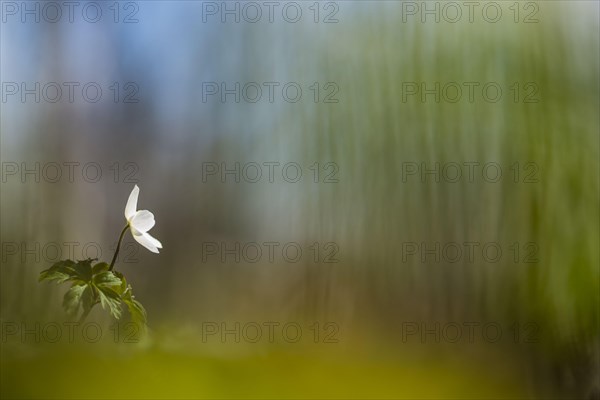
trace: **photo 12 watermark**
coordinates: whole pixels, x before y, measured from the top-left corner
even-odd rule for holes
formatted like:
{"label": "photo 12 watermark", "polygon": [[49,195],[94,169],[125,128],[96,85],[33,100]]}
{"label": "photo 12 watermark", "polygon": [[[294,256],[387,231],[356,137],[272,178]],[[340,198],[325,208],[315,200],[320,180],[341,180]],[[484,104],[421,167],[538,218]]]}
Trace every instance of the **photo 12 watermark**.
{"label": "photo 12 watermark", "polygon": [[140,168],[137,163],[129,161],[122,162],[117,161],[108,163],[96,161],[6,161],[0,163],[0,177],[2,183],[17,182],[22,184],[31,183],[67,183],[71,184],[78,183],[92,183],[105,182],[134,184],[139,182],[138,175]]}
{"label": "photo 12 watermark", "polygon": [[536,82],[513,82],[509,84],[504,84],[492,81],[482,82],[478,81],[456,82],[446,82],[432,81],[428,82],[420,81],[406,81],[401,83],[401,103],[497,103],[503,100],[515,103],[534,104],[540,102],[539,87]]}
{"label": "photo 12 watermark", "polygon": [[140,2],[134,1],[19,1],[1,1],[0,6],[2,23],[8,25],[17,23],[24,24],[56,24],[63,23],[70,24],[82,22],[93,24],[109,21],[113,23],[134,24],[139,23]]}
{"label": "photo 12 watermark", "polygon": [[103,83],[91,81],[84,82],[74,81],[61,82],[17,81],[3,81],[1,85],[1,95],[2,103],[47,103],[51,104],[58,103],[82,103],[91,104],[105,102],[131,104],[140,103],[139,93],[140,89],[138,83],[132,81]]}
{"label": "photo 12 watermark", "polygon": [[277,343],[294,343],[337,344],[340,340],[340,328],[338,324],[334,322],[315,322],[309,325],[303,323],[291,321],[239,322],[240,321],[228,322],[223,321],[219,322],[207,321],[201,323],[201,337],[202,343],[266,343],[270,344]]}
{"label": "photo 12 watermark", "polygon": [[257,183],[295,183],[306,182],[330,184],[340,182],[339,174],[340,168],[338,164],[330,161],[308,164],[291,161],[274,161],[222,162],[203,162],[201,166],[201,183],[246,183],[254,184]]}
{"label": "photo 12 watermark", "polygon": [[95,322],[76,322],[72,321],[52,322],[34,322],[2,321],[1,326],[1,343],[13,343],[13,342],[34,344],[45,343],[54,344],[95,343],[110,341],[116,343],[138,343],[143,336],[143,332],[139,325],[132,322],[120,323],[116,323],[104,328],[99,324]]}
{"label": "photo 12 watermark", "polygon": [[498,322],[476,322],[472,321],[466,322],[435,322],[407,321],[402,323],[402,328],[401,339],[402,343],[424,344],[443,343],[448,343],[452,344],[461,343],[465,344],[484,343],[496,343],[507,340],[514,343],[539,343],[540,339],[540,326],[534,322],[519,323],[515,322],[509,325]]}
{"label": "photo 12 watermark", "polygon": [[[1,259],[2,263],[16,263],[22,265],[40,264],[44,265],[57,262],[63,259],[81,260],[90,259],[100,259],[105,255],[109,256],[114,253],[117,247],[117,241],[106,246],[96,242],[64,241],[52,241],[48,242],[38,241],[27,242],[23,241],[2,241],[1,246]],[[132,242],[126,242],[121,245],[116,261],[123,264],[134,264],[138,263],[139,245]]]}
{"label": "photo 12 watermark", "polygon": [[340,246],[335,242],[314,242],[306,245],[296,242],[266,241],[258,242],[254,241],[244,242],[207,241],[201,243],[201,263],[236,263],[253,264],[261,262],[271,264],[290,263],[294,264],[300,262],[318,264],[331,264],[340,262]]}
{"label": "photo 12 watermark", "polygon": [[539,23],[540,3],[531,1],[503,1],[499,2],[489,1],[482,2],[478,1],[401,1],[401,23],[434,23],[438,24],[443,23],[453,24],[460,23],[471,23],[482,22],[492,24],[507,21],[526,24]]}
{"label": "photo 12 watermark", "polygon": [[298,103],[302,101],[307,102],[331,104],[336,104],[340,102],[338,95],[340,91],[339,85],[335,82],[318,82],[302,83],[291,81],[282,82],[278,81],[256,82],[246,82],[232,81],[228,82],[207,81],[202,83],[201,91],[203,103],[215,102],[220,103]]}
{"label": "photo 12 watermark", "polygon": [[329,24],[337,24],[339,21],[340,3],[332,1],[259,1],[203,1],[202,6],[202,23],[209,23],[233,24],[248,23],[252,24],[265,23],[271,24],[281,22],[294,24],[306,21],[314,23]]}
{"label": "photo 12 watermark", "polygon": [[539,245],[535,242],[514,242],[504,245],[496,241],[481,242],[475,241],[453,242],[424,242],[409,241],[400,243],[403,263],[411,262],[415,262],[423,264],[454,263],[471,264],[478,263],[493,264],[501,262],[519,264],[535,264],[539,262]]}
{"label": "photo 12 watermark", "polygon": [[421,183],[425,184],[438,183],[487,183],[485,184],[504,182],[531,184],[540,182],[539,174],[540,168],[535,162],[515,162],[509,165],[496,162],[473,161],[423,162],[408,161],[410,162],[402,162],[401,169],[401,183]]}

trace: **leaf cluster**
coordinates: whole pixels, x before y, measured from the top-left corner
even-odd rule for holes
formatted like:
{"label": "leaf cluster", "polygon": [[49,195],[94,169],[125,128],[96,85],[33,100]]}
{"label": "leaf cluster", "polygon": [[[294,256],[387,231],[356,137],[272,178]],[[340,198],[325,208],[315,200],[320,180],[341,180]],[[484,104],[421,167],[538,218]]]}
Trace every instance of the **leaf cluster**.
{"label": "leaf cluster", "polygon": [[142,328],[146,327],[147,316],[144,308],[140,302],[135,299],[131,287],[121,273],[109,270],[109,264],[102,262],[91,265],[97,259],[90,259],[74,261],[68,259],[59,261],[40,273],[39,280],[58,283],[70,283],[70,288],[65,294],[63,300],[63,307],[69,315],[76,317],[81,312],[80,321],[84,320],[95,305],[100,303],[103,309],[107,310],[117,320],[121,318],[123,303],[127,307],[132,321]]}

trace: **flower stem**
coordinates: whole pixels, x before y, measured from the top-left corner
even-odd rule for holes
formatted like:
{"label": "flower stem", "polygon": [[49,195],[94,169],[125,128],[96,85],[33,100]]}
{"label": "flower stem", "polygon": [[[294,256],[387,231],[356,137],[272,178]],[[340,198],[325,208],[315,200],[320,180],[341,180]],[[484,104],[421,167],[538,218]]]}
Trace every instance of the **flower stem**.
{"label": "flower stem", "polygon": [[117,258],[118,253],[119,253],[121,242],[126,231],[129,227],[129,225],[126,225],[123,229],[120,235],[118,243],[113,257],[109,268],[109,271],[112,271]]}

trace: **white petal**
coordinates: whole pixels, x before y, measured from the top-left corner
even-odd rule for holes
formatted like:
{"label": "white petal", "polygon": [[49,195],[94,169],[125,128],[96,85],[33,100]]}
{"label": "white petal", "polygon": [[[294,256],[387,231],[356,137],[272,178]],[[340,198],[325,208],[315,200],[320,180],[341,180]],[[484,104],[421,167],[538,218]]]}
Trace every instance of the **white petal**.
{"label": "white petal", "polygon": [[153,245],[160,249],[163,247],[160,241],[155,238],[148,233],[143,234],[153,243]]}
{"label": "white petal", "polygon": [[136,212],[139,193],[139,186],[135,185],[129,197],[126,205],[124,215],[125,213],[125,218],[129,221],[135,214]]}
{"label": "white petal", "polygon": [[146,210],[137,211],[130,221],[130,226],[137,231],[142,232],[146,232],[152,228],[155,224],[154,215],[150,211]]}
{"label": "white petal", "polygon": [[140,244],[145,247],[149,250],[154,253],[159,253],[158,248],[162,248],[162,246],[160,242],[151,236],[147,233],[142,233],[140,234],[134,234],[132,235],[135,240]]}

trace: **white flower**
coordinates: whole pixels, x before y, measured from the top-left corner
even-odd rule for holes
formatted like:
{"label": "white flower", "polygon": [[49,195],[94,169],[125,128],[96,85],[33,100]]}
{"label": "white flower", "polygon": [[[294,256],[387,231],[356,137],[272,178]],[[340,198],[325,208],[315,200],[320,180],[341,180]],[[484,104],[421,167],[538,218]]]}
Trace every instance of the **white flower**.
{"label": "white flower", "polygon": [[130,195],[126,205],[124,214],[132,233],[133,238],[140,244],[152,252],[159,253],[158,249],[162,248],[162,244],[156,239],[147,233],[155,224],[154,216],[149,210],[142,210],[136,211],[139,192],[139,188],[136,184]]}

